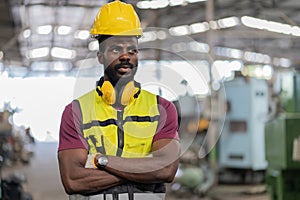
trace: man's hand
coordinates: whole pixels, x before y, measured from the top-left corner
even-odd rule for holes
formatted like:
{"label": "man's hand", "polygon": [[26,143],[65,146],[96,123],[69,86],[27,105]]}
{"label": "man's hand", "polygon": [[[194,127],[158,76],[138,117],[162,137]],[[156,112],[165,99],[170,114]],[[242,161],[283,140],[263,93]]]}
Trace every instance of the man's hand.
{"label": "man's hand", "polygon": [[98,170],[94,165],[93,159],[94,161],[95,154],[91,155],[87,155],[87,150],[83,149],[71,149],[67,150],[59,151],[58,155],[59,165],[62,182],[64,186],[65,190],[68,194],[86,194],[95,192],[109,188],[123,183],[127,180],[124,179],[109,173],[103,170]]}

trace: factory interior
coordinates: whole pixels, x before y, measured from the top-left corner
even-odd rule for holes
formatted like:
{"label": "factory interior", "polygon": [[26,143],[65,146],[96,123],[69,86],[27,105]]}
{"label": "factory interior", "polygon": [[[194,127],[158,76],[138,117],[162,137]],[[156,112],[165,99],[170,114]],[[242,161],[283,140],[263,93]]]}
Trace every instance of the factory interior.
{"label": "factory interior", "polygon": [[[292,0],[123,0],[133,5],[141,21],[143,35],[139,40],[139,64],[135,79],[140,82],[142,88],[173,102],[177,109],[181,150],[178,169],[174,181],[167,184],[166,200],[300,200],[300,11],[300,0]],[[100,7],[110,1],[103,0],[0,0],[0,177],[0,200],[65,200],[70,198],[65,192],[59,174],[57,155],[61,115],[66,105],[79,96],[94,88],[96,82],[103,74],[103,66],[97,61],[98,41],[90,37],[90,30],[95,17]]]}

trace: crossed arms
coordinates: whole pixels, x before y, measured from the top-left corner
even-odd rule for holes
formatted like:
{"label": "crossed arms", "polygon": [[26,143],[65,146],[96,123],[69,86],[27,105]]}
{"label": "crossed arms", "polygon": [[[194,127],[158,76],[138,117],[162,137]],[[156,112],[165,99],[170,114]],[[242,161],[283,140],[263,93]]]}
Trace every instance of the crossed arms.
{"label": "crossed arms", "polygon": [[153,143],[153,147],[152,157],[138,158],[125,158],[113,156],[108,156],[109,164],[102,170],[91,168],[84,168],[88,157],[88,153],[86,149],[71,149],[59,151],[58,156],[60,173],[63,185],[67,194],[86,194],[93,193],[130,181],[145,183],[155,183],[172,182],[178,167],[178,162],[180,151],[180,143],[175,139],[160,139]]}

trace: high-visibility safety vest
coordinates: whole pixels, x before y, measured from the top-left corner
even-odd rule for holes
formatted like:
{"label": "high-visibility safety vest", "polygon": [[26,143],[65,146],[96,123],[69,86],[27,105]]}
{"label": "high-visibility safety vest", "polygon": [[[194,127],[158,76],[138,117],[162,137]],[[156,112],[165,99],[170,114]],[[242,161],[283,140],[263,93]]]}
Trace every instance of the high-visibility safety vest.
{"label": "high-visibility safety vest", "polygon": [[157,129],[160,115],[157,96],[147,91],[140,89],[138,97],[129,102],[130,103],[121,110],[117,110],[103,101],[102,97],[98,94],[96,90],[91,91],[77,99],[80,106],[82,117],[82,130],[89,147],[89,154],[93,154],[99,152],[108,155],[124,157],[142,157],[146,156],[151,152],[153,137]]}
{"label": "high-visibility safety vest", "polygon": [[[97,90],[91,91],[77,99],[81,110],[82,118],[81,127],[84,136],[87,141],[89,148],[89,154],[93,154],[99,152],[108,155],[132,158],[135,157],[143,157],[147,156],[151,153],[153,138],[157,130],[160,116],[160,113],[157,95],[155,95],[147,91],[140,89],[138,95],[130,101],[128,105],[125,106],[123,110],[117,110],[113,107],[105,102]],[[128,200],[137,199],[145,199],[144,194],[148,196],[152,194],[151,199],[164,199],[165,187],[164,183],[149,184],[145,184],[130,182],[124,183],[126,184],[116,186],[92,196],[70,195],[70,200],[81,199],[106,199],[106,195],[112,194],[114,199],[118,199],[117,195],[128,195]],[[141,197],[136,197],[137,194]]]}

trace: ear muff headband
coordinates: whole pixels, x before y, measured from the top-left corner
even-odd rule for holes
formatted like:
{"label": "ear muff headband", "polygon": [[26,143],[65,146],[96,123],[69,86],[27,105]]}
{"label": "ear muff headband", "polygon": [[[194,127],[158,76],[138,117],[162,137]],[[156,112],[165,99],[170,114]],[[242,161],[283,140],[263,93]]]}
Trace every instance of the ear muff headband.
{"label": "ear muff headband", "polygon": [[[97,89],[98,94],[101,96],[105,103],[112,105],[116,103],[117,96],[114,88],[112,84],[108,81],[104,81],[102,85],[103,86],[98,86]],[[138,96],[139,92],[139,87],[135,87],[134,83],[135,82],[131,81],[130,82],[126,84],[123,90],[124,91],[121,91],[122,94],[120,99],[120,103],[125,106],[129,104],[132,100]]]}

